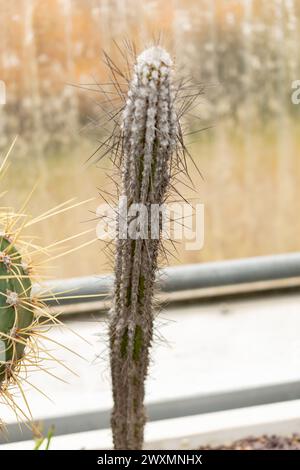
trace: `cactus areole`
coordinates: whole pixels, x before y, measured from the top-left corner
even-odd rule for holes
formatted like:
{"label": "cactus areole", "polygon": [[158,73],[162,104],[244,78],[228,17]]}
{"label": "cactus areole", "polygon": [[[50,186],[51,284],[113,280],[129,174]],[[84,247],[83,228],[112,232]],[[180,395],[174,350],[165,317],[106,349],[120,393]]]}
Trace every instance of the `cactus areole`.
{"label": "cactus areole", "polygon": [[[112,430],[115,449],[140,449],[143,445],[144,426],[146,418],[144,407],[145,383],[149,362],[149,351],[153,336],[153,299],[155,276],[160,245],[162,223],[159,216],[158,238],[151,236],[151,225],[154,220],[148,217],[147,227],[143,227],[143,233],[148,233],[148,237],[132,237],[133,230],[118,236],[116,250],[114,301],[110,318],[110,355],[113,395]],[[170,179],[172,154],[176,144],[176,118],[171,80],[172,61],[168,53],[160,47],[151,47],[138,56],[129,90],[123,115],[122,130],[122,196],[126,197],[128,213],[132,204],[142,204],[150,213],[152,205],[160,205],[164,203]],[[135,222],[128,215],[127,226]],[[119,213],[117,223],[118,233],[121,222]]]}
{"label": "cactus areole", "polygon": [[0,391],[3,384],[7,384],[13,376],[15,369],[23,357],[29,332],[29,328],[33,321],[33,314],[26,304],[26,299],[30,298],[31,286],[31,282],[26,271],[26,266],[23,264],[21,256],[14,246],[13,241],[8,237],[1,235],[0,238]]}

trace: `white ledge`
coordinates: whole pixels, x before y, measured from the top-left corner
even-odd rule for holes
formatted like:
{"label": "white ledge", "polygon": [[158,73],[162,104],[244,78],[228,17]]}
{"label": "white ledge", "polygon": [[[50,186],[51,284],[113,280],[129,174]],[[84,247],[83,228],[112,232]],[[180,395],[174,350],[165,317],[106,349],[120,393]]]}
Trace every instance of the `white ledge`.
{"label": "white ledge", "polygon": [[[251,407],[173,419],[148,423],[146,427],[145,444],[145,449],[195,449],[201,445],[216,445],[229,443],[234,440],[249,436],[258,436],[264,434],[271,434],[290,435],[300,431],[300,400]],[[50,447],[51,450],[108,450],[112,448],[111,432],[107,429],[105,430],[84,432],[53,437]],[[0,446],[0,450],[26,450],[33,449],[34,445],[33,440],[21,442],[4,444]]]}

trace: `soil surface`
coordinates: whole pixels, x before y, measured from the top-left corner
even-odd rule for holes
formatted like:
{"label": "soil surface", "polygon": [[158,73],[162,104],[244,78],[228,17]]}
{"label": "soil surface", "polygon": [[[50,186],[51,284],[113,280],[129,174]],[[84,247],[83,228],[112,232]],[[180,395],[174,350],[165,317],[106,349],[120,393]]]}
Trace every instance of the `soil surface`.
{"label": "soil surface", "polygon": [[286,437],[274,435],[269,436],[265,435],[258,437],[250,437],[233,442],[231,445],[223,445],[215,447],[200,447],[200,450],[300,450],[300,434],[295,434],[291,437]]}

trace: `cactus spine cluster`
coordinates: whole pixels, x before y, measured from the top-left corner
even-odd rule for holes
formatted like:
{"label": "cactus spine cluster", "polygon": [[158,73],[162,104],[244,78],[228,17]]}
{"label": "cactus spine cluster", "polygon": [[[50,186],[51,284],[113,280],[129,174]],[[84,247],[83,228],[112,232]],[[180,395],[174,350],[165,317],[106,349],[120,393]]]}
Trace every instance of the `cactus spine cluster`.
{"label": "cactus spine cluster", "polygon": [[[110,356],[114,406],[111,419],[114,445],[116,449],[142,449],[144,435],[145,415],[144,406],[145,384],[149,362],[149,351],[153,336],[153,295],[161,237],[162,222],[160,216],[158,222],[158,230],[153,230],[153,219],[149,216],[145,227],[135,227],[143,236],[134,237],[129,229],[134,222],[128,215],[126,236],[120,234],[120,225],[125,226],[119,212],[117,223],[118,231],[115,266],[115,283],[114,300],[110,321]],[[151,47],[138,56],[123,113],[122,132],[122,196],[126,197],[128,213],[133,204],[141,204],[147,208],[148,216],[154,204],[160,206],[164,203],[170,179],[172,154],[176,144],[176,118],[171,78],[172,70],[172,62],[168,53],[160,47]]]}

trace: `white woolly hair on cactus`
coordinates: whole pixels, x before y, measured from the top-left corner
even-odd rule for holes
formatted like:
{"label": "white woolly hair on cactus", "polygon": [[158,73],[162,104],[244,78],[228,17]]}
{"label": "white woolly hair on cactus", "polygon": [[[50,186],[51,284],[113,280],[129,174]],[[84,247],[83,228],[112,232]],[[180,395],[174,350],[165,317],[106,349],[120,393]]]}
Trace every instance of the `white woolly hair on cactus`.
{"label": "white woolly hair on cactus", "polygon": [[[126,218],[127,233],[120,236],[120,227],[123,215],[118,212],[116,217],[117,235],[114,257],[114,269],[115,279],[112,306],[109,317],[109,335],[113,406],[111,422],[114,445],[115,449],[141,449],[143,445],[146,416],[144,407],[145,387],[154,328],[154,296],[159,254],[166,253],[161,236],[162,220],[159,216],[158,238],[151,237],[151,226],[152,218],[148,218],[143,233],[149,236],[131,237],[128,229],[134,222],[130,217],[130,208],[137,203],[146,207],[149,214],[152,205],[162,205],[173,191],[179,196],[174,186],[180,174],[188,177],[186,158],[189,154],[183,142],[183,134],[179,120],[191,107],[202,92],[184,77],[176,83],[173,78],[173,62],[168,52],[158,45],[147,49],[136,57],[133,47],[130,51],[134,61],[132,78],[130,64],[126,74],[105,53],[105,61],[110,70],[111,80],[109,91],[103,88],[106,101],[111,105],[116,102],[110,98],[114,92],[121,101],[121,107],[104,108],[113,127],[111,134],[104,141],[97,150],[104,150],[99,159],[110,153],[117,170],[117,197],[124,196],[127,204]],[[111,250],[111,242],[107,245]]]}

